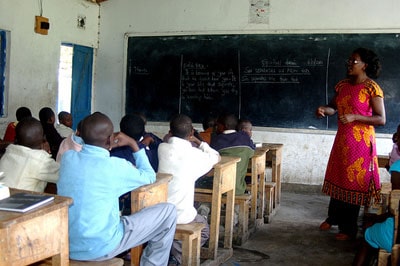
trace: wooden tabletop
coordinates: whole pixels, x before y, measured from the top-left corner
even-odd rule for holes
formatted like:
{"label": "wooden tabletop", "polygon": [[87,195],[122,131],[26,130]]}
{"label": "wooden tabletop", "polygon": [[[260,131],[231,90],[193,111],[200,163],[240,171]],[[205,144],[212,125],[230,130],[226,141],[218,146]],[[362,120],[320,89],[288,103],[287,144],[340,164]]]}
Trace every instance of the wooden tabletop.
{"label": "wooden tabletop", "polygon": [[58,209],[66,205],[72,204],[73,200],[68,197],[64,197],[56,195],[44,193],[35,192],[10,188],[10,194],[14,194],[20,192],[25,192],[34,194],[53,195],[55,200],[48,203],[37,208],[31,210],[24,213],[8,211],[0,211],[0,228],[5,228],[13,224],[25,221],[33,218],[39,216],[44,215],[50,212]]}

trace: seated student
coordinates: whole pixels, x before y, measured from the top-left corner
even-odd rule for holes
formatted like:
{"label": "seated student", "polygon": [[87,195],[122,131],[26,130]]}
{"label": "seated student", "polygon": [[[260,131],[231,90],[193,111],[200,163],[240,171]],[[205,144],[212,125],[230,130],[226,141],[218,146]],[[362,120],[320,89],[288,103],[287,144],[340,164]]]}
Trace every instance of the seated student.
{"label": "seated student", "polygon": [[59,149],[59,147],[63,139],[59,133],[57,131],[54,126],[55,120],[55,115],[51,108],[47,107],[43,107],[39,112],[39,118],[43,128],[44,134],[50,146],[51,155],[55,160]]}
{"label": "seated student", "polygon": [[211,143],[211,140],[214,136],[215,138],[216,132],[215,128],[216,124],[215,117],[209,116],[203,120],[202,125],[204,131],[200,132],[199,131],[199,136],[206,142],[209,144]]}
{"label": "seated student", "polygon": [[[162,142],[167,143],[169,140],[173,135],[170,130],[167,134],[165,134],[162,140]],[[193,129],[193,136],[200,140],[200,141],[204,141],[200,135],[200,133],[195,129]],[[195,142],[191,142],[191,145],[194,147],[198,147],[198,144]]]}
{"label": "seated student", "polygon": [[[193,135],[194,132],[191,119],[187,116],[181,114],[174,117],[170,122],[170,133],[172,134],[167,143],[161,143],[158,150],[159,162],[159,173],[169,173],[173,175],[168,187],[168,202],[174,204],[177,209],[177,224],[186,224],[192,222],[198,222],[207,225],[202,231],[201,246],[205,243],[209,237],[209,227],[206,219],[197,213],[194,207],[194,185],[196,180],[211,170],[214,165],[219,162],[220,158],[219,153],[210,147],[206,142],[202,142]],[[182,245],[180,241],[174,241],[172,251],[171,249],[172,262],[175,258],[180,265],[181,262]],[[191,145],[192,141],[196,143],[197,148]]]}
{"label": "seated student", "polygon": [[[121,119],[120,124],[120,130],[125,134],[134,139],[137,143],[140,149],[144,149],[152,167],[156,173],[158,169],[158,156],[157,152],[159,143],[155,142],[148,142],[149,146],[143,143],[144,135],[145,131],[143,119],[139,115],[133,114],[127,114]],[[113,148],[110,152],[110,155],[125,159],[132,163],[134,165],[136,165],[135,159],[131,147],[127,146]],[[120,209],[123,215],[130,214],[131,210],[130,192],[120,196]],[[147,138],[152,138],[151,136],[147,136]]]}
{"label": "seated student", "polygon": [[[81,134],[84,144],[80,152],[70,150],[64,153],[61,160],[60,177],[57,184],[59,195],[73,198],[73,203],[69,208],[69,250],[71,259],[91,261],[102,261],[116,256],[133,247],[148,242],[142,254],[140,265],[167,265],[170,251],[176,228],[176,210],[173,204],[167,203],[161,203],[144,209],[128,216],[120,216],[118,202],[119,196],[140,186],[153,183],[156,175],[149,162],[144,150],[139,148],[135,140],[121,132],[113,134],[113,126],[111,120],[104,114],[97,112],[83,119]],[[108,156],[111,148],[129,145],[135,158],[136,167],[124,159]]]}
{"label": "seated student", "polygon": [[[370,265],[369,262],[373,260],[373,258],[378,256],[378,252],[380,248],[384,249],[388,252],[391,253],[394,240],[394,222],[395,222],[393,214],[389,212],[377,216],[374,224],[366,228],[364,235],[364,239],[354,259],[353,264],[359,266],[366,265]],[[400,189],[400,159],[392,165],[390,169],[391,177],[392,189]]]}
{"label": "seated student", "polygon": [[7,127],[2,141],[14,143],[16,134],[15,129],[18,122],[25,118],[32,117],[32,115],[30,109],[26,107],[19,107],[16,111],[16,117],[17,121],[13,122],[10,122]]}
{"label": "seated student", "polygon": [[251,139],[252,135],[252,124],[250,120],[246,119],[240,119],[238,122],[237,131],[242,131],[246,132],[249,136]]}
{"label": "seated student", "polygon": [[55,128],[60,135],[61,137],[65,138],[69,136],[74,133],[72,126],[73,123],[72,116],[69,112],[64,111],[60,111],[58,115],[59,124],[57,124]]}
{"label": "seated student", "polygon": [[82,149],[83,141],[80,135],[82,121],[80,121],[77,126],[76,132],[72,134],[64,139],[61,143],[57,154],[56,161],[60,163],[62,155],[68,150],[72,150],[79,151]]}
{"label": "seated student", "polygon": [[[144,130],[143,137],[144,138],[140,141],[151,149],[154,149],[153,145],[157,147],[158,147],[159,144],[163,142],[163,140],[158,137],[158,136],[151,132],[146,132],[148,131]],[[135,113],[135,115],[139,115],[143,120],[144,121],[144,125],[145,127],[147,123],[147,119],[146,116],[142,113]]]}
{"label": "seated student", "polygon": [[6,186],[21,189],[39,192],[43,192],[48,182],[54,183],[58,180],[59,168],[59,164],[52,159],[50,155],[45,149],[45,141],[43,137],[43,130],[41,124],[37,119],[30,117],[31,118],[26,118],[19,122],[16,127],[16,139],[15,144],[11,144],[7,147],[5,152],[0,161],[0,171],[4,172],[4,178],[0,180],[0,182],[4,182]]}
{"label": "seated student", "polygon": [[246,185],[245,179],[247,171],[249,160],[254,154],[255,146],[253,142],[247,133],[243,131],[236,131],[238,120],[236,116],[232,114],[225,114],[220,116],[217,120],[217,135],[212,141],[210,146],[216,150],[222,155],[229,156],[236,156],[241,158],[241,160],[237,165],[235,194],[240,195],[245,193]]}
{"label": "seated student", "polygon": [[[158,169],[158,155],[157,153],[158,147],[161,142],[153,138],[151,134],[145,132],[145,123],[143,119],[139,115],[133,114],[127,114],[121,119],[120,124],[120,129],[123,133],[136,140],[139,147],[145,149],[147,155],[151,165],[156,173]],[[118,147],[111,150],[111,156],[115,156],[126,159],[135,165],[135,161],[132,155],[132,151],[128,145],[124,147]]]}

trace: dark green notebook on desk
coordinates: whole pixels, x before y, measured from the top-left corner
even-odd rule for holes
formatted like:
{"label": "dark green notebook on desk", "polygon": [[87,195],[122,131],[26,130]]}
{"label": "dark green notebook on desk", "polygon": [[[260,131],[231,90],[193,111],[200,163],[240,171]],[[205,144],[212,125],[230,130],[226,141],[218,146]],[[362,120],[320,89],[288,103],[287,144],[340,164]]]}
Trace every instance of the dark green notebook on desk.
{"label": "dark green notebook on desk", "polygon": [[25,193],[16,193],[7,198],[0,200],[0,210],[7,211],[22,212],[26,212],[33,209],[43,205],[53,200],[54,200],[54,196],[46,195],[35,194]]}

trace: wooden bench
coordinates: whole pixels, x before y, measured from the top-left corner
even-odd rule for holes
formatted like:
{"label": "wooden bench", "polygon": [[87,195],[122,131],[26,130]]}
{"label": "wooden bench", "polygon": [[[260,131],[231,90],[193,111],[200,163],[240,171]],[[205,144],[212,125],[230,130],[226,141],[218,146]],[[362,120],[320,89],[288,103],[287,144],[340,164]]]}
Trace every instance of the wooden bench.
{"label": "wooden bench", "polygon": [[[212,189],[196,188],[195,191],[195,202],[211,202],[210,236],[209,240],[208,247],[202,247],[200,256],[208,261],[211,261],[217,265],[221,264],[232,256],[233,252],[232,245],[233,217],[234,211],[234,197],[236,177],[236,165],[240,160],[240,158],[222,156],[221,161],[214,166],[213,185]],[[226,194],[226,204],[224,230],[224,239],[223,250],[218,251],[219,230],[222,199],[222,194]]]}
{"label": "wooden bench", "polygon": [[276,208],[275,204],[276,192],[276,183],[274,182],[266,182],[265,185],[265,206],[264,219],[264,223],[268,223],[272,220],[271,219],[275,213]]}
{"label": "wooden bench", "polygon": [[124,264],[124,260],[120,258],[112,258],[112,259],[104,261],[95,262],[93,261],[89,262],[81,261],[70,260],[70,266],[123,266]]}
{"label": "wooden bench", "polygon": [[[83,261],[69,260],[69,265],[72,266],[123,266],[124,264],[124,260],[120,258],[114,258],[104,261]],[[31,264],[30,266],[52,266],[52,262],[51,258],[45,260],[38,263]]]}
{"label": "wooden bench", "polygon": [[187,265],[200,266],[200,259],[201,237],[201,232],[205,225],[201,223],[191,223],[187,224],[177,224],[176,228],[175,239],[182,241],[182,265]]}
{"label": "wooden bench", "polygon": [[272,168],[272,174],[271,181],[275,183],[275,197],[273,206],[276,208],[279,206],[281,199],[281,178],[282,158],[283,144],[269,143],[263,143],[261,147],[268,148],[268,151],[266,155],[266,167],[268,168]]}
{"label": "wooden bench", "polygon": [[[239,208],[238,218],[238,222],[234,227],[232,237],[232,241],[235,245],[239,245],[239,246],[245,243],[248,239],[250,235],[249,226],[249,211],[251,202],[253,198],[251,194],[246,194],[242,195],[236,195],[234,198],[234,205],[238,206]],[[222,204],[226,204],[227,200],[226,201],[226,197],[222,197]]]}

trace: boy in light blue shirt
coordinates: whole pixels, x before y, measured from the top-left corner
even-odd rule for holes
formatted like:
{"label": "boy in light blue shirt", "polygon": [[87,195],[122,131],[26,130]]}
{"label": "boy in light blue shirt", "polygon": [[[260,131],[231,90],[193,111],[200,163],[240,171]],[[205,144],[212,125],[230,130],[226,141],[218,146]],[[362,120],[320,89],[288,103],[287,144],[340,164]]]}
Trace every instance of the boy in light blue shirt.
{"label": "boy in light blue shirt", "polygon": [[[120,216],[118,200],[119,196],[138,187],[155,182],[155,173],[151,166],[143,149],[139,150],[136,141],[122,133],[113,134],[113,127],[110,119],[103,114],[96,112],[83,120],[81,136],[85,143],[80,152],[72,150],[65,152],[61,159],[60,178],[57,184],[59,195],[73,198],[73,203],[69,209],[69,232],[70,258],[77,260],[98,261],[109,259],[135,246],[148,242],[142,256],[140,265],[167,265],[176,225],[176,210],[172,204],[164,203],[149,207],[128,216]],[[136,162],[136,167],[126,160],[110,156],[108,151],[112,148],[125,145],[131,146]]]}

